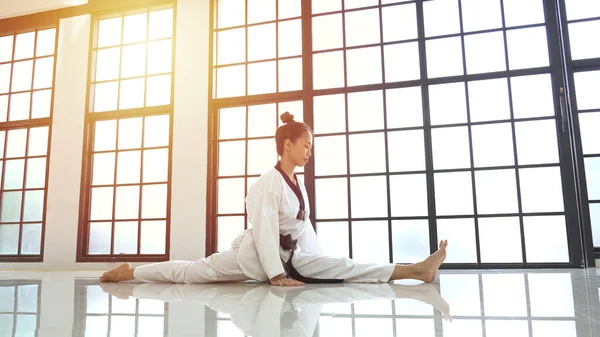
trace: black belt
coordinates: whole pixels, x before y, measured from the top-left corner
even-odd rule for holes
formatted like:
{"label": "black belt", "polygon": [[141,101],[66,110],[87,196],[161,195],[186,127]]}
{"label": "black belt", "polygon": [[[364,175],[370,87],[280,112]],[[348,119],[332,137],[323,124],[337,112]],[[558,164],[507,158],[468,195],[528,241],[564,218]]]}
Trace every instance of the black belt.
{"label": "black belt", "polygon": [[281,248],[287,251],[291,251],[291,256],[287,262],[283,261],[283,265],[286,273],[289,277],[301,282],[306,283],[341,283],[345,281],[342,279],[320,279],[307,277],[303,276],[296,270],[292,264],[293,255],[297,244],[297,240],[292,240],[291,235],[284,236],[280,234],[280,244]]}

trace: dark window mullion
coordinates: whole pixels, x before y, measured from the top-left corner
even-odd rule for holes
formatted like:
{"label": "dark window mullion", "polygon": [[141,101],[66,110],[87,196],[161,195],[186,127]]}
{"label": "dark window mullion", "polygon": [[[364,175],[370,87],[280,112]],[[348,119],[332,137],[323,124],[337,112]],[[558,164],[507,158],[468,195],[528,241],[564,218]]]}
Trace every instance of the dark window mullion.
{"label": "dark window mullion", "polygon": [[144,185],[143,179],[144,167],[144,140],[146,124],[146,118],[142,118],[142,148],[140,151],[140,173],[139,177],[140,181],[139,185],[138,210],[138,219],[136,219],[138,227],[137,236],[137,254],[140,255],[141,253],[141,233],[142,227],[141,229],[142,215],[142,203],[143,193],[142,193]]}
{"label": "dark window mullion", "polygon": [[425,151],[425,155],[427,190],[428,209],[429,219],[429,233],[430,253],[434,253],[437,249],[438,243],[435,192],[434,170],[433,163],[432,136],[432,132],[430,114],[429,98],[428,78],[426,59],[426,52],[423,1],[417,1],[416,6],[419,44],[420,63],[421,85],[423,124]]}
{"label": "dark window mullion", "polygon": [[[472,132],[470,113],[469,94],[467,82],[463,82],[465,91],[467,122],[467,128],[469,143],[469,153],[471,169],[470,171],[471,177],[472,189],[473,205],[474,225],[476,252],[477,264],[481,264],[481,259],[479,231],[478,211],[477,206],[476,182],[475,178],[474,163]],[[459,15],[461,38],[462,57],[463,65],[463,75],[466,76],[467,72],[466,53],[463,24],[462,11],[462,0],[458,0],[459,11]]]}
{"label": "dark window mullion", "polygon": [[[120,120],[116,120],[116,131],[115,154],[114,174],[113,181],[114,184],[113,189],[112,211],[111,232],[110,255],[114,255],[115,228],[116,206],[116,201],[117,193],[116,195],[117,187],[118,168],[119,148],[119,138]],[[90,186],[92,185],[93,173],[93,166],[89,168],[92,172],[90,179]],[[90,198],[90,214],[91,212],[91,202],[94,200]],[[95,122],[94,127],[95,129]]]}
{"label": "dark window mullion", "polygon": [[[28,159],[23,159],[24,163],[24,166],[22,182],[22,194],[20,216],[19,230],[18,245],[17,249],[18,251],[17,255],[22,255],[21,248],[23,236],[23,228],[25,205],[26,187],[26,183],[28,163]],[[29,150],[30,128],[26,128],[26,137],[25,156],[27,157]]]}

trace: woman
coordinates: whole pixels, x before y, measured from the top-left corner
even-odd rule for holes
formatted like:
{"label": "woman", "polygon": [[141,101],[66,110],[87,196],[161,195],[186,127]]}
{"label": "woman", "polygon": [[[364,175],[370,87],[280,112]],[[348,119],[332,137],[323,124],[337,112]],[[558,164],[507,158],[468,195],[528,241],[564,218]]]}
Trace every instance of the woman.
{"label": "woman", "polygon": [[446,257],[447,241],[441,241],[438,251],[423,261],[412,265],[378,264],[360,264],[350,259],[329,257],[325,255],[309,219],[308,198],[303,184],[299,183],[294,172],[297,167],[303,167],[310,158],[313,139],[313,132],[306,124],[294,121],[293,115],[287,112],[280,117],[284,125],[277,129],[276,138],[277,151],[281,159],[274,168],[263,174],[249,190],[246,200],[247,213],[253,227],[243,232],[234,240],[230,249],[193,262],[183,261],[172,261],[150,264],[134,268],[125,263],[103,274],[100,280],[106,282],[133,281],[150,282],[194,283],[238,282],[247,280],[268,281],[273,285],[284,286],[298,286],[308,283],[360,282],[364,283],[385,282],[402,279],[417,279],[428,283],[433,282],[438,269]]}

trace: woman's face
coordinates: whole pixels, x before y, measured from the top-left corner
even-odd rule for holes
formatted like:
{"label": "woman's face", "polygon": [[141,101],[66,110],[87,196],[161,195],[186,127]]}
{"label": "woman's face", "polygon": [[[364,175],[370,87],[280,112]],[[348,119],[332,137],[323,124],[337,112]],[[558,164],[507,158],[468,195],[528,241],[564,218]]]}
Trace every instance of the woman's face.
{"label": "woman's face", "polygon": [[296,166],[300,167],[304,167],[309,160],[312,154],[311,152],[313,139],[311,133],[306,131],[294,142],[289,141],[291,140],[286,140],[285,143],[284,154],[287,154],[289,158]]}

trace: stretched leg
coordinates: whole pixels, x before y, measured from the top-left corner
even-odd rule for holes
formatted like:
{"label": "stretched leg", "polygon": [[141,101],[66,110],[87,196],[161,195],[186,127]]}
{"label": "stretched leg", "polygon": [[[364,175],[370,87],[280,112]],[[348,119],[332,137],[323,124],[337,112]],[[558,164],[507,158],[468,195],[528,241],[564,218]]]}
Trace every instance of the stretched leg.
{"label": "stretched leg", "polygon": [[227,250],[193,262],[187,261],[172,261],[150,264],[132,268],[129,263],[125,263],[103,274],[99,281],[103,282],[114,282],[134,280],[144,282],[194,283],[238,282],[248,280],[237,264],[237,252],[231,250]]}
{"label": "stretched leg", "polygon": [[445,259],[446,257],[446,248],[448,244],[447,240],[440,241],[439,250],[423,261],[412,265],[396,265],[396,266],[390,280],[411,279],[421,280],[427,283],[433,282],[439,268]]}
{"label": "stretched leg", "polygon": [[416,264],[408,265],[384,264],[362,264],[346,258],[337,258],[325,256],[317,256],[302,254],[294,254],[293,264],[300,274],[307,277],[326,279],[342,279],[347,282],[368,283],[386,282],[403,279],[414,279],[423,281],[427,283],[432,283],[439,268],[446,256],[446,251],[447,241],[440,242],[440,249],[425,260]]}

